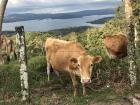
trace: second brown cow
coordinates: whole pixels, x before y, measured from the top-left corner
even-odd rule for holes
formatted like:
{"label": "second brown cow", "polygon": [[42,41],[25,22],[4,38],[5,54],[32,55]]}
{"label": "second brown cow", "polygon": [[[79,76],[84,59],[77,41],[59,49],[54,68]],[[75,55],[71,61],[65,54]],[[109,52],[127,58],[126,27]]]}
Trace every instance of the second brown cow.
{"label": "second brown cow", "polygon": [[47,60],[48,64],[47,62],[48,79],[49,79],[50,71],[50,67],[52,67],[54,71],[63,72],[65,72],[64,71],[69,73],[73,84],[74,90],[74,96],[77,95],[77,89],[76,75],[80,76],[82,85],[83,87],[83,95],[87,94],[86,93],[85,89],[85,85],[91,82],[92,69],[94,64],[100,62],[102,60],[101,56],[92,56],[88,54],[87,53],[84,49],[79,43],[70,41],[66,41],[52,38],[48,38],[46,41],[45,45]]}
{"label": "second brown cow", "polygon": [[109,56],[111,59],[115,59],[118,58],[119,59],[127,56],[127,40],[126,36],[121,34],[116,34],[118,35],[106,35],[103,41],[104,45],[107,50],[107,52]]}

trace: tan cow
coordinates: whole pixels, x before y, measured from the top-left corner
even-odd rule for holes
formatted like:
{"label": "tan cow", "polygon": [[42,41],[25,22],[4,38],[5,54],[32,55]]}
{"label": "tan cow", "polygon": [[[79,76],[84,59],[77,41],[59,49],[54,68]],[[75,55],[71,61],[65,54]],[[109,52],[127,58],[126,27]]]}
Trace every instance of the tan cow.
{"label": "tan cow", "polygon": [[81,77],[81,81],[83,88],[83,95],[87,94],[86,93],[85,89],[85,85],[91,82],[92,69],[94,64],[99,62],[103,59],[102,58],[101,56],[94,56],[94,57],[87,54],[85,50],[81,46],[80,44],[76,42],[60,40],[58,39],[48,38],[46,41],[45,45],[47,61],[48,62],[47,64],[48,80],[49,80],[50,71],[50,67],[52,67],[54,71],[63,72],[65,72],[64,71],[69,73],[73,84],[74,92],[74,96],[78,95],[77,94],[77,90],[76,86],[77,86],[76,78],[75,76],[77,75]]}
{"label": "tan cow", "polygon": [[119,59],[127,56],[127,40],[126,36],[122,35],[123,34],[119,34],[117,35],[111,35],[113,36],[109,35],[106,35],[103,41],[104,45],[107,50],[107,52],[109,56],[111,59],[115,59],[118,58]]}
{"label": "tan cow", "polygon": [[17,57],[16,56],[14,48],[14,41],[10,39],[5,36],[1,36],[0,41],[0,60],[1,60],[0,64],[3,64],[8,61],[13,57]]}

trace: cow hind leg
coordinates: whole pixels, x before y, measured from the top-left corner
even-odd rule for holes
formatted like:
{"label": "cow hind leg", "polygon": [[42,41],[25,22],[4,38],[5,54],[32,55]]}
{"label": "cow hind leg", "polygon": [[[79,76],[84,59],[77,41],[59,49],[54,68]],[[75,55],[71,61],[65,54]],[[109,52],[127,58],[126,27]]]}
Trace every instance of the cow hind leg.
{"label": "cow hind leg", "polygon": [[50,73],[51,65],[47,60],[47,71],[48,81],[50,81]]}

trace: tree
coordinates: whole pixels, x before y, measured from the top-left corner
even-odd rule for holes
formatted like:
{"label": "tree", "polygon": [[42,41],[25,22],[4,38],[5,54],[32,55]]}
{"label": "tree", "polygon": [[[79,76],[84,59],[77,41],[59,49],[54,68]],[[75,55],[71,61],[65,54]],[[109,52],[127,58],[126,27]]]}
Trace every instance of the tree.
{"label": "tree", "polygon": [[0,36],[2,33],[2,25],[5,11],[8,0],[1,0],[0,9]]}
{"label": "tree", "polygon": [[133,14],[133,10],[132,7],[131,0],[122,0],[124,1],[125,9],[125,13],[127,24],[127,30],[128,44],[128,52],[129,66],[129,73],[131,74],[129,74],[131,85],[132,86],[134,86],[136,83],[136,78],[137,74],[136,76],[137,66],[136,62],[135,47],[135,40],[134,42],[135,38],[134,31]]}
{"label": "tree", "polygon": [[[1,0],[0,3],[0,47],[1,49],[1,39],[2,31],[2,27],[3,19],[6,7],[8,0]],[[1,54],[1,50],[0,49],[0,54]],[[2,55],[0,55],[0,56],[1,56]]]}

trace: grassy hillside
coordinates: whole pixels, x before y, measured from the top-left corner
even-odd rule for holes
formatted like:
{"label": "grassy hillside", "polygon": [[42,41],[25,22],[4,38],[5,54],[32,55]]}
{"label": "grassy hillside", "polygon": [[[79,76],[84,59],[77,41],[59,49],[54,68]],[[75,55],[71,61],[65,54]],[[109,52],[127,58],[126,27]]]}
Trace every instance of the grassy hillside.
{"label": "grassy hillside", "polygon": [[[69,31],[67,35],[64,30],[62,35],[57,34],[57,31],[54,35],[54,33],[48,33],[50,32],[42,33],[37,32],[33,33],[26,33],[26,39],[27,49],[28,61],[29,83],[31,95],[32,104],[35,105],[42,105],[45,103],[52,105],[64,104],[71,105],[83,105],[87,104],[92,105],[98,105],[102,104],[102,105],[106,104],[111,105],[115,104],[122,105],[120,104],[129,105],[129,102],[124,99],[123,98],[123,97],[127,98],[128,95],[131,89],[130,90],[128,75],[128,63],[127,58],[124,59],[120,61],[116,60],[117,61],[110,61],[110,60],[107,55],[103,46],[102,41],[103,37],[110,31],[103,31],[108,27],[105,27],[101,28],[91,28],[83,29],[83,31],[77,32]],[[93,89],[87,89],[88,93],[87,97],[82,96],[82,88],[79,80],[79,83],[78,81],[79,87],[79,96],[77,97],[73,97],[72,90],[72,88],[69,76],[65,74],[61,74],[64,81],[66,85],[65,90],[61,85],[59,80],[54,73],[52,73],[51,78],[51,82],[47,82],[46,67],[46,61],[44,55],[44,48],[43,50],[44,43],[47,37],[52,37],[59,38],[65,40],[70,40],[80,42],[85,49],[92,55],[100,55],[103,57],[103,61],[97,65],[95,65],[93,73],[93,80],[94,82],[89,86]],[[0,92],[2,93],[0,97],[0,100],[10,100],[10,104],[17,105],[21,104],[19,100],[20,96],[21,96],[20,91],[19,67],[18,61],[13,61],[8,64],[6,64],[2,66],[0,66],[0,76],[0,84],[1,88]],[[15,35],[10,38],[15,39]],[[107,89],[106,87],[107,85],[111,86]],[[106,23],[106,26],[108,26],[108,23]],[[99,77],[98,79],[97,77],[97,73]],[[14,82],[9,82],[12,81]]]}
{"label": "grassy hillside", "polygon": [[[26,37],[27,54],[28,62],[29,83],[31,98],[31,105],[129,105],[128,97],[132,91],[130,86],[128,68],[129,67],[128,63],[128,59],[127,57],[121,60],[110,60],[106,53],[102,42],[104,36],[110,34],[114,34],[119,32],[126,33],[126,27],[125,20],[122,16],[117,16],[105,23],[103,27],[99,28],[83,27],[49,31],[50,32],[32,32],[34,33],[29,32],[25,33]],[[89,54],[93,55],[98,55],[102,56],[103,60],[101,63],[95,65],[93,71],[93,82],[88,86],[91,88],[87,88],[88,96],[82,96],[82,87],[79,80],[78,82],[79,92],[79,96],[73,97],[72,91],[72,87],[70,79],[67,74],[61,74],[63,80],[66,85],[64,89],[58,78],[54,73],[52,73],[50,82],[47,81],[46,68],[46,62],[43,45],[47,37],[52,37],[61,39],[65,40],[69,40],[79,42],[86,49]],[[21,105],[23,104],[19,101],[21,97],[20,90],[19,66],[18,60],[13,60],[7,64],[0,66],[0,104],[5,105]],[[140,67],[140,57],[139,53],[140,53],[139,49],[136,49],[137,53],[137,63]],[[136,86],[136,91],[139,91],[140,83],[140,79],[138,79],[138,83]],[[15,34],[9,38],[15,39]]]}

